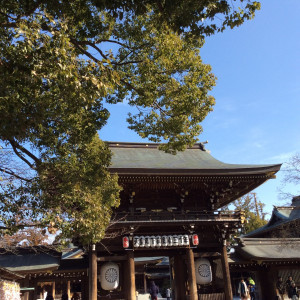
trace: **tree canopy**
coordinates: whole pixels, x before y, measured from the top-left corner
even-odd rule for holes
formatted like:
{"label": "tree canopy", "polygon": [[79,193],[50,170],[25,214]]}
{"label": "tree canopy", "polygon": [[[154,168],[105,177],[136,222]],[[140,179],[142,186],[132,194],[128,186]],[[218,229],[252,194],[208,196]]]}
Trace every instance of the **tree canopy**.
{"label": "tree canopy", "polygon": [[264,208],[265,204],[258,200],[257,197],[256,193],[249,193],[242,197],[235,200],[232,204],[235,210],[240,210],[244,212],[245,221],[244,226],[244,233],[248,233],[257,229],[267,224],[266,215],[266,211],[265,213]]}
{"label": "tree canopy", "polygon": [[57,229],[66,238],[76,236],[83,244],[94,243],[102,238],[110,218],[112,208],[118,205],[120,188],[117,183],[117,178],[108,172],[111,154],[106,144],[99,139],[98,132],[105,124],[110,115],[104,103],[116,103],[125,101],[135,109],[128,117],[129,127],[143,137],[156,142],[167,141],[162,148],[173,153],[195,143],[202,130],[200,124],[213,107],[214,99],[209,93],[215,84],[215,78],[209,65],[203,63],[199,54],[205,36],[241,25],[244,21],[253,17],[256,10],[260,7],[258,2],[247,0],[234,1],[218,0],[185,1],[123,0],[110,1],[100,0],[89,1],[83,0],[66,1],[58,0],[8,0],[0,6],[0,171],[2,177],[0,183],[0,222],[3,233],[12,233],[27,226],[35,225]]}

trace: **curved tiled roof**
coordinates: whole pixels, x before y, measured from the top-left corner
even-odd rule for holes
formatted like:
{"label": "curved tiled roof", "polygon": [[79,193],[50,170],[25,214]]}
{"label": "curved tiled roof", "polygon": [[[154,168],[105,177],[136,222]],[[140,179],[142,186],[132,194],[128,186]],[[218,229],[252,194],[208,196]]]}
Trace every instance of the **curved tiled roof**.
{"label": "curved tiled roof", "polygon": [[39,271],[44,270],[54,269],[59,267],[60,257],[54,256],[44,253],[36,253],[34,254],[22,254],[17,255],[13,254],[9,255],[0,255],[0,266],[5,268],[10,271],[19,272]]}
{"label": "curved tiled roof", "polygon": [[258,238],[240,238],[239,245],[235,248],[236,254],[241,256],[247,259],[254,260],[295,260],[299,261],[300,259],[299,254],[300,238],[289,239],[267,238],[260,239]]}
{"label": "curved tiled roof", "polygon": [[296,206],[290,206],[286,207],[274,207],[273,212],[272,210],[272,215],[268,223],[260,228],[257,229],[245,235],[245,237],[254,237],[263,233],[269,232],[275,229],[276,228],[288,223],[291,222],[295,221],[300,220],[300,206],[294,207]]}
{"label": "curved tiled roof", "polygon": [[193,147],[189,148],[182,152],[179,152],[175,155],[158,150],[159,144],[133,143],[119,143],[116,142],[108,144],[113,154],[110,170],[119,174],[182,174],[205,175],[231,175],[243,175],[275,173],[280,169],[281,164],[267,165],[228,164],[215,159],[209,152],[204,149],[203,144],[197,144]]}

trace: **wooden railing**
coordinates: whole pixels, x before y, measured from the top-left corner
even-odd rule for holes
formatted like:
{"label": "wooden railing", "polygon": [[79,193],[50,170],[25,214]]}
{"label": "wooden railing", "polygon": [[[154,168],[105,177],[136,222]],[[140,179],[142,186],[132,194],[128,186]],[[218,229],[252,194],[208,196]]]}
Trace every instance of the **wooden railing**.
{"label": "wooden railing", "polygon": [[215,212],[193,211],[183,211],[185,212],[175,211],[170,212],[163,210],[161,211],[148,211],[140,212],[142,211],[128,212],[118,212],[113,214],[112,220],[129,221],[154,221],[163,220],[165,221],[172,220],[203,221],[216,221],[220,220],[225,221],[239,221],[242,215],[240,211],[225,211],[227,212],[221,211]]}

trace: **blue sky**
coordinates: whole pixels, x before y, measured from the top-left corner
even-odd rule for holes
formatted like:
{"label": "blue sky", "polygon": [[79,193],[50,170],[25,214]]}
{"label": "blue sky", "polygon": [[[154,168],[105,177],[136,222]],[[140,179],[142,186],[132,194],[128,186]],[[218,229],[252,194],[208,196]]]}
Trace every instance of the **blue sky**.
{"label": "blue sky", "polygon": [[[216,104],[214,110],[205,120],[202,124],[204,131],[200,137],[200,141],[208,140],[207,148],[215,158],[228,163],[265,164],[285,163],[290,156],[300,151],[300,24],[300,0],[265,0],[255,18],[238,28],[209,37],[201,51],[203,61],[211,65],[214,73],[218,77],[217,85],[211,93],[216,99]],[[106,127],[101,130],[100,136],[103,140],[118,141],[143,142],[141,138],[128,129],[125,121],[128,108],[127,104],[119,104],[111,107],[111,117]],[[271,212],[273,205],[285,205],[286,201],[279,200],[278,189],[281,185],[283,172],[279,171],[276,179],[270,180],[255,190],[259,200],[266,204],[266,211]],[[287,190],[295,194],[300,193],[295,186],[289,186]]]}

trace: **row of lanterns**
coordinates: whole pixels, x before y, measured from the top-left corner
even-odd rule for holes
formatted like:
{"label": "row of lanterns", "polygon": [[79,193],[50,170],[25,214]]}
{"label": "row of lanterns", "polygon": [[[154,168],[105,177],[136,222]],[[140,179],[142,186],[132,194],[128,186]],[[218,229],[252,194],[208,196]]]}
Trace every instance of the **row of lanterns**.
{"label": "row of lanterns", "polygon": [[[119,283],[120,273],[119,266],[113,262],[109,262],[102,265],[100,269],[100,278],[101,288],[105,290],[113,290],[119,287]],[[208,284],[212,282],[212,274],[211,265],[208,259],[200,258],[195,261],[195,265],[196,281],[197,284]]]}
{"label": "row of lanterns", "polygon": [[[133,239],[133,247],[136,248],[148,248],[153,247],[151,248],[160,247],[168,247],[185,246],[189,246],[190,244],[190,239],[189,235],[185,234],[187,235],[174,235],[152,236],[134,236]],[[199,245],[199,239],[197,234],[193,234],[191,237],[192,241],[192,245],[195,246]],[[123,239],[123,248],[129,248],[130,244],[128,236],[124,236]]]}

